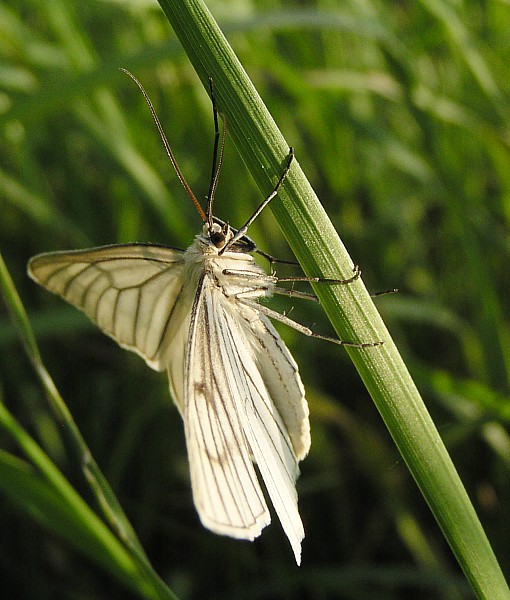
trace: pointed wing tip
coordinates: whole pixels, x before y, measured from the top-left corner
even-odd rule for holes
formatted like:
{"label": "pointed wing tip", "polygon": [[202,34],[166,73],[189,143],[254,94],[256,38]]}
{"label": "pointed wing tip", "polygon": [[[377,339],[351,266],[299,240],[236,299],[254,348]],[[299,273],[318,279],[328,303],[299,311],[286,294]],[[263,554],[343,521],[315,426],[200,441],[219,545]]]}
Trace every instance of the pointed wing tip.
{"label": "pointed wing tip", "polygon": [[300,566],[301,564],[302,542],[304,538],[304,529],[301,529],[298,536],[293,540],[287,533],[292,549],[294,553],[297,566]]}
{"label": "pointed wing tip", "polygon": [[[254,524],[249,527],[244,527],[220,524],[207,518],[199,514],[200,519],[203,526],[216,534],[223,535],[236,539],[249,541],[253,541],[260,536],[264,528],[271,523],[271,519],[269,511],[261,516]],[[294,554],[297,566],[301,566],[302,542],[304,538],[304,532],[302,532],[300,538],[295,540],[289,540]]]}

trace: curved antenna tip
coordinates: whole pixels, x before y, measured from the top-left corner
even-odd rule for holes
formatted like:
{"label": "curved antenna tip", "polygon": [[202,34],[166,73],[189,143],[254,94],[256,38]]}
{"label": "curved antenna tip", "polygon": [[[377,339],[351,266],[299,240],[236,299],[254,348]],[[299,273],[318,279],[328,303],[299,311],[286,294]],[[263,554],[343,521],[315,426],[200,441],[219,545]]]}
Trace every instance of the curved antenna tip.
{"label": "curved antenna tip", "polygon": [[140,90],[149,108],[169,158],[176,173],[188,196],[192,201],[196,208],[203,222],[207,223],[207,216],[183,175],[174,156],[169,143],[164,132],[163,128],[152,103],[145,89],[138,79],[128,70],[120,66],[120,70],[129,76],[133,80]]}

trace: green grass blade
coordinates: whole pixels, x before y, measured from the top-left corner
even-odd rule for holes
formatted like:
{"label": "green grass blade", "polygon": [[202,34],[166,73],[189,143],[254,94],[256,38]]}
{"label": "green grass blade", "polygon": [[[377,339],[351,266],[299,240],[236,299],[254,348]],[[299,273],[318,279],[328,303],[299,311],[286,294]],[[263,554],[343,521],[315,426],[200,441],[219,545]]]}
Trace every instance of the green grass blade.
{"label": "green grass blade", "polygon": [[130,588],[142,592],[145,597],[157,597],[148,592],[147,585],[141,586],[136,562],[122,544],[85,503],[35,442],[17,423],[1,402],[0,404],[0,427],[11,434],[21,448],[38,469],[4,451],[0,451],[0,490],[18,509],[22,510],[56,534],[64,538],[76,549],[114,575]]}
{"label": "green grass blade", "polygon": [[[375,307],[362,282],[358,281],[350,286],[316,286],[316,292],[341,339],[361,342],[384,340],[383,347],[348,350],[402,455],[478,597],[492,600],[510,598],[510,591],[468,496],[443,443],[413,382]],[[281,171],[288,151],[288,146],[226,40],[203,3],[198,0],[159,0],[205,87],[209,76],[213,77],[220,111],[226,115],[230,133],[240,154],[258,185],[265,192],[271,190]],[[345,278],[351,276],[353,264],[296,160],[282,191],[272,205],[272,209],[294,252],[307,274],[315,276]]]}
{"label": "green grass blade", "polygon": [[[43,363],[23,305],[0,254],[0,285],[9,311],[21,338],[27,354],[46,392],[53,414],[61,426],[77,460],[77,465],[83,472],[110,527],[117,533],[117,538],[88,506],[37,444],[18,424],[0,402],[0,424],[13,438],[40,474],[35,478],[32,472],[18,468],[19,464],[6,460],[3,464],[5,478],[0,488],[13,498],[23,496],[23,506],[31,514],[73,543],[76,548],[82,551],[131,587],[138,590],[143,596],[154,599],[175,600],[176,596],[161,580],[153,570],[133,529],[114,493],[94,460],[71,415]],[[20,492],[25,485],[24,496]]]}
{"label": "green grass blade", "polygon": [[46,392],[53,413],[58,422],[64,429],[66,437],[73,446],[74,452],[80,459],[80,464],[98,499],[100,504],[111,519],[111,523],[119,533],[121,538],[140,548],[133,531],[114,495],[91,456],[89,451],[64,401],[60,395],[50,375],[43,364],[30,324],[23,306],[1,256],[0,257],[0,285],[13,320],[17,328],[24,345],[27,354]]}

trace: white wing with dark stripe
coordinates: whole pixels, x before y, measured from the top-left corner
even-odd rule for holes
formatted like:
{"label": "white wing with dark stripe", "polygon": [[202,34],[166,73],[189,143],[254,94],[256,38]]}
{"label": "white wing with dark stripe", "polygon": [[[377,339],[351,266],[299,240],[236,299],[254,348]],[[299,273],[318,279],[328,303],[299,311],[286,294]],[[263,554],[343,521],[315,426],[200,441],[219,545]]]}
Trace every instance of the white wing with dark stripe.
{"label": "white wing with dark stripe", "polygon": [[81,251],[55,252],[37,255],[30,260],[27,273],[35,281],[80,309],[106,333],[117,341],[120,345],[141,355],[151,367],[157,370],[164,370],[168,362],[167,352],[172,335],[169,330],[177,321],[172,319],[182,288],[183,251],[161,246],[138,244],[105,246]]}
{"label": "white wing with dark stripe", "polygon": [[[284,421],[276,408],[270,392],[273,385],[266,386],[263,375],[267,377],[267,363],[262,371],[257,363],[257,353],[263,349],[258,342],[261,336],[260,317],[256,310],[239,306],[233,298],[228,299],[206,275],[198,289],[191,324],[186,363],[186,373],[184,418],[195,504],[204,525],[216,532],[241,538],[254,539],[271,520],[252,462],[257,464],[274,507],[299,563],[304,532],[297,506],[296,479],[299,473],[298,460]],[[273,359],[277,370],[279,362],[286,365],[281,371],[287,373],[290,367],[295,379],[299,380],[293,361],[289,368],[287,353],[280,351]],[[254,326],[259,326],[258,336],[253,335]],[[267,344],[273,346],[275,342],[265,339]],[[277,335],[274,330],[266,335]]]}
{"label": "white wing with dark stripe", "polygon": [[291,354],[276,330],[267,317],[259,314],[259,319],[250,323],[250,333],[256,338],[252,344],[257,348],[256,359],[262,378],[290,437],[296,457],[300,461],[304,459],[308,453],[311,445],[308,404],[305,398],[305,390],[298,372],[298,367]]}

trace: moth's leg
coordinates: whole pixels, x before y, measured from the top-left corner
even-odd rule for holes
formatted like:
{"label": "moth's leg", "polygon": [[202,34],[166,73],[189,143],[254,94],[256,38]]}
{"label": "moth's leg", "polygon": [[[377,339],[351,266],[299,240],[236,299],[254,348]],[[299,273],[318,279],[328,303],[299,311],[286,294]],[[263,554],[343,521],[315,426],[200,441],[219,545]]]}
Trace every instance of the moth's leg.
{"label": "moth's leg", "polygon": [[[358,265],[355,265],[353,269],[354,273],[352,277],[343,280],[305,276],[301,277],[278,278],[278,282],[310,282],[331,285],[346,285],[351,283],[358,279],[361,275],[361,270]],[[310,294],[303,292],[298,293],[293,290],[288,291],[283,288],[275,288],[274,293],[305,298],[318,301],[317,297],[313,294]],[[384,295],[397,293],[399,289],[394,288],[382,291],[370,295],[374,298]]]}
{"label": "moth's leg", "polygon": [[[323,279],[316,277],[304,277],[280,278],[276,276],[271,276],[255,272],[230,269],[224,269],[222,274],[252,281],[256,279],[262,282],[266,282],[275,284],[281,282],[307,282],[326,283],[332,285],[346,285],[351,283],[360,277],[361,272],[358,266],[354,266],[354,275],[350,278],[344,280],[330,279]],[[318,297],[311,293],[292,289],[283,288],[275,286],[272,291],[276,294],[291,297],[299,298],[312,301],[319,302]]]}
{"label": "moth's leg", "polygon": [[398,293],[398,289],[397,288],[393,288],[391,289],[390,289],[374,293],[375,294],[371,294],[371,297],[375,298],[384,295]]}
{"label": "moth's leg", "polygon": [[[307,282],[322,283],[330,285],[347,285],[358,279],[361,275],[361,271],[357,265],[353,269],[354,273],[353,276],[347,279],[334,279],[314,277],[305,277],[307,276],[284,278],[278,278],[278,282]],[[320,302],[316,295],[306,292],[297,291],[293,289],[275,287],[273,291],[277,294],[292,297],[296,297],[318,302]]]}
{"label": "moth's leg", "polygon": [[267,280],[274,283],[283,282],[305,282],[324,283],[330,285],[347,285],[358,279],[361,274],[359,267],[355,266],[353,270],[355,275],[347,279],[334,279],[326,278],[301,276],[297,277],[281,278],[275,275],[269,275],[255,271],[251,271],[231,269],[225,269],[221,272],[225,275],[237,277],[243,279],[256,279]]}
{"label": "moth's leg", "polygon": [[247,233],[248,228],[270,202],[277,194],[287,175],[290,169],[291,164],[294,158],[294,148],[290,146],[289,151],[288,160],[283,172],[273,190],[264,200],[246,222],[235,234],[228,243],[224,246],[220,252],[222,254]]}
{"label": "moth's leg", "polygon": [[339,345],[360,348],[366,348],[380,346],[385,342],[380,341],[376,342],[360,343],[345,341],[335,338],[317,333],[305,326],[291,319],[287,316],[279,313],[251,299],[250,296],[254,296],[253,292],[240,293],[236,295],[236,299],[242,304],[251,308],[265,315],[270,318],[278,321],[290,327],[307,336],[331,342]]}
{"label": "moth's leg", "polygon": [[275,286],[272,290],[274,294],[295,298],[299,298],[316,302],[320,302],[319,301],[318,297],[311,293],[297,290],[294,289],[282,288]]}
{"label": "moth's leg", "polygon": [[270,283],[272,286],[272,292],[276,294],[299,298],[319,302],[318,298],[313,294],[292,289],[280,288],[275,285],[279,280],[277,277],[257,272],[245,271],[229,269],[225,269],[221,272],[226,275],[238,278],[238,279],[252,282],[256,281],[261,283],[256,288],[252,288],[247,294],[251,294],[253,291],[253,297],[260,297],[260,292],[267,292]]}
{"label": "moth's leg", "polygon": [[[317,302],[320,302],[319,298],[314,294],[293,289],[283,288],[275,286],[272,293],[289,297],[294,297]],[[383,295],[398,293],[398,289],[394,288],[369,295],[374,299]],[[326,282],[330,284],[337,284],[348,283],[351,281],[331,280],[323,280],[319,279],[316,283],[321,283]],[[278,281],[297,281],[294,279],[278,279]],[[314,281],[314,279],[303,278],[306,281]],[[301,279],[296,280],[301,282]]]}
{"label": "moth's leg", "polygon": [[224,269],[221,274],[225,275],[235,277],[239,279],[243,279],[253,281],[258,281],[270,284],[275,284],[278,282],[278,278],[276,276],[270,275],[256,271],[229,269]]}
{"label": "moth's leg", "polygon": [[[353,276],[346,279],[336,279],[304,276],[283,278],[278,277],[274,275],[271,276],[257,273],[231,269],[227,269],[223,270],[223,274],[246,279],[258,278],[261,280],[267,280],[275,284],[281,282],[309,282],[332,285],[348,285],[361,277],[361,269],[357,264],[353,268]],[[317,296],[311,293],[299,291],[292,289],[281,288],[275,286],[272,293],[319,302]],[[251,239],[243,237],[253,243],[253,247],[249,251],[258,253],[265,258],[272,264],[277,263],[299,266],[299,263],[290,261],[280,260],[257,249]],[[397,288],[393,288],[370,295],[375,298],[383,295],[397,293]]]}
{"label": "moth's leg", "polygon": [[325,284],[332,285],[347,285],[353,282],[358,279],[361,275],[361,271],[358,265],[353,266],[353,276],[347,279],[336,279],[315,277],[311,277],[301,276],[299,277],[281,278],[278,277],[278,282],[309,282]]}
{"label": "moth's leg", "polygon": [[294,266],[300,266],[299,262],[289,260],[279,259],[269,254],[262,251],[255,246],[251,252],[255,252],[267,260],[271,265],[276,264],[284,264]]}

